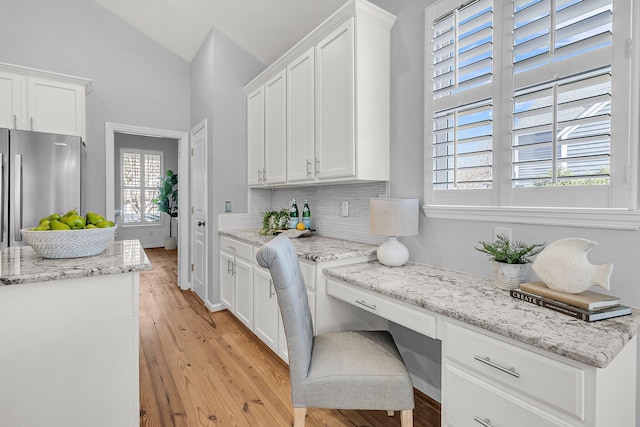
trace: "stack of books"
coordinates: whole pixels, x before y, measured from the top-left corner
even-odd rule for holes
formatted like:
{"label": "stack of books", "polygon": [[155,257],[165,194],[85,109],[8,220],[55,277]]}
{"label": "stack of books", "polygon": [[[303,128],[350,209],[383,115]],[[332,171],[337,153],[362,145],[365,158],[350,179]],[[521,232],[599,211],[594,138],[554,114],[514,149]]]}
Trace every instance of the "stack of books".
{"label": "stack of books", "polygon": [[519,289],[514,289],[510,291],[510,295],[514,298],[537,305],[589,322],[611,318],[631,314],[631,308],[623,305],[619,305],[619,298],[613,296],[590,291],[586,291],[576,294],[571,294],[554,290],[549,288],[541,281],[531,282],[521,284]]}

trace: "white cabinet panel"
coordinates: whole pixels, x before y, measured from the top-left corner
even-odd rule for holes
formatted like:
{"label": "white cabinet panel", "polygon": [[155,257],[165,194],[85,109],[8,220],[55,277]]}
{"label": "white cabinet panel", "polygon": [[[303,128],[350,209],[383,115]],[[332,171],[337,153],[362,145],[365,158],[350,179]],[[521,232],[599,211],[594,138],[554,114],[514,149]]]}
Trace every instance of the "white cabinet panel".
{"label": "white cabinet panel", "polygon": [[264,155],[264,90],[261,86],[260,88],[248,95],[247,114],[248,164],[247,168],[249,186],[263,185]]}
{"label": "white cabinet panel", "polygon": [[220,300],[227,308],[233,312],[235,308],[234,305],[234,297],[235,293],[234,288],[234,282],[233,269],[234,257],[228,253],[220,252]]}
{"label": "white cabinet panel", "polygon": [[278,325],[279,313],[277,299],[269,271],[258,267],[254,267],[254,311],[255,315],[254,322],[254,331],[256,335],[274,351],[278,353]]}
{"label": "white cabinet panel", "polygon": [[254,296],[253,281],[253,266],[251,262],[236,257],[235,262],[235,285],[235,314],[249,329],[253,328],[253,301]]}
{"label": "white cabinet panel", "polygon": [[284,183],[286,179],[286,76],[285,69],[265,84],[265,153],[263,177],[264,184],[273,184]]}
{"label": "white cabinet panel", "polygon": [[355,160],[354,145],[355,141],[354,126],[354,42],[353,19],[351,19],[317,44],[316,50],[316,61],[317,87],[316,110],[317,123],[316,134],[317,175],[319,179],[355,176]]}
{"label": "white cabinet panel", "polygon": [[21,110],[22,106],[21,85],[22,81],[20,77],[9,73],[0,72],[0,128],[8,128],[13,129],[22,128],[22,114]]}
{"label": "white cabinet panel", "polygon": [[84,89],[79,86],[37,78],[28,78],[27,92],[29,96],[28,109],[29,129],[36,131],[72,135],[84,135],[85,109],[84,100]]}
{"label": "white cabinet panel", "polygon": [[287,66],[287,178],[288,182],[309,181],[315,179],[315,108],[314,85],[315,49],[311,48]]}

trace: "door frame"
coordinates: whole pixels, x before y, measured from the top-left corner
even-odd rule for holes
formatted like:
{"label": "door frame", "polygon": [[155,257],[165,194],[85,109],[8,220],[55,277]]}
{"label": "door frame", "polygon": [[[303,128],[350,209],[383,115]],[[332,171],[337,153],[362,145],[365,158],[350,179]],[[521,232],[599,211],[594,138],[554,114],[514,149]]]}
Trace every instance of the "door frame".
{"label": "door frame", "polygon": [[[107,219],[114,220],[115,175],[114,156],[115,133],[132,135],[174,139],[178,140],[178,174],[184,178],[179,179],[178,186],[180,201],[178,208],[178,218],[189,218],[188,212],[189,200],[189,159],[187,154],[189,150],[189,133],[185,132],[157,129],[117,123],[105,122],[105,158],[106,198],[105,211]],[[178,220],[178,249],[178,276],[178,286],[182,289],[190,289],[188,269],[189,261],[189,248],[188,221]]]}

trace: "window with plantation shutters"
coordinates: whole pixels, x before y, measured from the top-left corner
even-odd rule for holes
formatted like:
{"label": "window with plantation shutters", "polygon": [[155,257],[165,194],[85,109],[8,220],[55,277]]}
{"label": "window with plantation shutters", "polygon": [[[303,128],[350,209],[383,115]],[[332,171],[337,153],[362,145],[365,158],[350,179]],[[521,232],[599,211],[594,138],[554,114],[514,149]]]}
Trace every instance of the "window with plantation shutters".
{"label": "window with plantation shutters", "polygon": [[158,196],[161,179],[162,163],[162,153],[131,149],[122,149],[121,154],[121,173],[122,221],[124,225],[158,224],[162,219],[157,205],[151,202]]}
{"label": "window with plantation shutters", "polygon": [[[462,217],[465,209],[477,215],[480,206],[504,219],[503,211],[526,213],[521,222],[543,223],[540,213],[553,211],[556,219],[562,216],[600,214],[602,209],[637,210],[638,188],[638,129],[639,93],[638,47],[632,41],[632,31],[640,13],[630,0],[477,0],[461,5],[457,1],[441,0],[426,9],[425,151],[431,159],[425,164],[427,215],[449,217],[452,212]],[[508,219],[519,222],[516,214]],[[448,211],[442,206],[457,206]]]}

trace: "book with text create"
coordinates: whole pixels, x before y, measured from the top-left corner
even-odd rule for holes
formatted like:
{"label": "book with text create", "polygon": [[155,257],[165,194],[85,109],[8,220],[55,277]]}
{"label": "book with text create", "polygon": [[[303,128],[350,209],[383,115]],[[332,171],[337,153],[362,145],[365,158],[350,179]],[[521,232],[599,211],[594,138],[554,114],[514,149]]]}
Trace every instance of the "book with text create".
{"label": "book with text create", "polygon": [[631,308],[618,304],[614,306],[597,310],[588,310],[558,301],[532,294],[516,289],[512,289],[509,294],[514,298],[555,311],[579,319],[590,322],[631,314]]}

